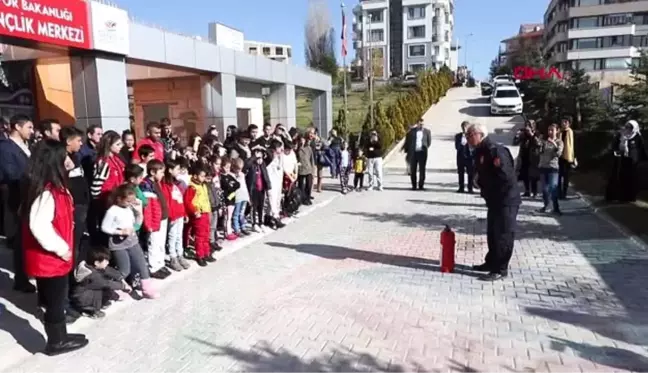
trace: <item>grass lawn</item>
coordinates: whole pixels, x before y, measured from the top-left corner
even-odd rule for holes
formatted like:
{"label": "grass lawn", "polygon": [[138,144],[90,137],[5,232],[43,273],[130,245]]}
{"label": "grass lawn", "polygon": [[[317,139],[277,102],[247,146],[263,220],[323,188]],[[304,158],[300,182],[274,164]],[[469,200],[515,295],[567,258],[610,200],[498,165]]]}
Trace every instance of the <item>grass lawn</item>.
{"label": "grass lawn", "polygon": [[[350,132],[359,132],[364,121],[369,105],[369,96],[368,92],[347,92],[348,104],[348,120]],[[298,128],[305,128],[311,123],[313,116],[311,101],[307,93],[299,93],[296,98],[296,106],[297,124]],[[399,88],[388,86],[376,87],[374,91],[374,102],[380,101],[385,108],[389,105],[397,100],[400,95],[408,92],[412,89],[411,87]],[[333,95],[333,123],[337,118],[338,112],[343,106],[344,100],[343,96]]]}
{"label": "grass lawn", "polygon": [[595,207],[606,214],[633,234],[641,238],[644,242],[648,243],[648,209],[648,191],[641,191],[638,202],[627,204],[606,204],[603,198],[607,181],[605,174],[599,171],[588,171],[586,172],[575,172],[571,180],[577,190],[586,195],[594,202]]}

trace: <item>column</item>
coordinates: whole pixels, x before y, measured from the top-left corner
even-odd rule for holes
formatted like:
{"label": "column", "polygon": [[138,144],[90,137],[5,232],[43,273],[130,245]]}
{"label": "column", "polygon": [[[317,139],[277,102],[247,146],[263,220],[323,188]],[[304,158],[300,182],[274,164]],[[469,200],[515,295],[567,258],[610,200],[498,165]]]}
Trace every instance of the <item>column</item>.
{"label": "column", "polygon": [[202,80],[202,96],[204,112],[205,127],[216,125],[222,137],[224,136],[226,128],[231,125],[237,126],[236,87],[236,79],[235,75],[222,73],[215,76],[205,76]]}
{"label": "column", "polygon": [[130,115],[128,97],[125,57],[121,56],[104,54],[98,55],[74,56],[70,58],[70,66],[72,78],[72,88],[74,100],[74,105],[77,127],[84,129],[91,125],[99,125],[105,130],[113,130],[119,133],[130,128]]}
{"label": "column", "polygon": [[318,130],[321,136],[327,136],[333,126],[332,123],[332,96],[331,91],[320,91],[315,94],[312,101],[313,113],[313,124]]}
{"label": "column", "polygon": [[270,106],[270,124],[274,126],[278,124],[283,124],[288,129],[296,126],[296,105],[295,86],[287,84],[279,84],[272,87],[268,98]]}

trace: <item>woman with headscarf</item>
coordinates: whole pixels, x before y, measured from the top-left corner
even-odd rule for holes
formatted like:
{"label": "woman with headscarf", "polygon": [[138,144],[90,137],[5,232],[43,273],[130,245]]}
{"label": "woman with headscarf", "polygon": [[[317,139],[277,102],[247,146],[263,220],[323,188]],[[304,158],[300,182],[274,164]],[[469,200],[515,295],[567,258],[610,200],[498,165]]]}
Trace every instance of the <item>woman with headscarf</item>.
{"label": "woman with headscarf", "polygon": [[615,137],[612,146],[613,165],[606,192],[606,201],[635,202],[639,189],[638,166],[640,162],[648,159],[648,155],[646,151],[644,141],[641,134],[638,122],[634,120],[629,120],[623,127]]}

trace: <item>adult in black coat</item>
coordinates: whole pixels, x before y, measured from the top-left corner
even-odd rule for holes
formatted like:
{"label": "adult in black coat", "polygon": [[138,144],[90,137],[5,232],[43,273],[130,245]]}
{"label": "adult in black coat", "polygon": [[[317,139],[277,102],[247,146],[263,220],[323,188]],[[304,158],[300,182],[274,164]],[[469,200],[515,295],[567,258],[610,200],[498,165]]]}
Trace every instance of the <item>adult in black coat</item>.
{"label": "adult in black coat", "polygon": [[32,293],[37,289],[29,282],[25,273],[22,249],[19,208],[21,200],[22,179],[28,167],[29,158],[31,154],[27,143],[34,134],[34,127],[30,118],[24,115],[16,115],[10,119],[10,131],[8,139],[0,140],[0,184],[4,221],[4,230],[9,246],[13,250],[14,280],[14,289],[21,292]]}
{"label": "adult in black coat", "polygon": [[615,137],[611,145],[611,149],[613,164],[606,191],[606,201],[632,202],[636,201],[639,189],[639,175],[638,166],[640,162],[648,160],[648,155],[645,147],[645,143],[641,134],[638,122],[634,120],[630,120],[625,124],[623,128]]}
{"label": "adult in black coat", "polygon": [[[423,127],[423,119],[421,118],[416,125],[408,131],[403,148],[409,161],[411,184],[413,190],[418,189],[423,190],[426,176],[426,167],[428,156],[428,149],[431,144],[431,133],[429,129]],[[418,182],[417,179],[417,168],[418,170]]]}

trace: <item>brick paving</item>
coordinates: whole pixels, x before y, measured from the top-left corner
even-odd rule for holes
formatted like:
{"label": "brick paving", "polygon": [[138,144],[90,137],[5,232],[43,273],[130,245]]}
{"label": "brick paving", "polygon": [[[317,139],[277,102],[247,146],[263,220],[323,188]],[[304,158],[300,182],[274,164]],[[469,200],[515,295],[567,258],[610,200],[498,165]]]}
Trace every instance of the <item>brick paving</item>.
{"label": "brick paving", "polygon": [[[559,218],[534,214],[540,201],[525,201],[520,212],[518,238],[509,279],[495,283],[482,283],[465,266],[481,262],[485,253],[485,208],[478,196],[456,194],[452,137],[462,119],[473,116],[498,132],[491,136],[506,141],[517,122],[504,118],[486,117],[487,109],[478,99],[477,90],[453,89],[445,99],[425,115],[434,137],[426,192],[410,191],[400,154],[386,162],[386,191],[355,193],[335,199],[284,229],[234,252],[206,269],[193,271],[165,288],[161,299],[130,304],[110,314],[105,320],[88,322],[82,328],[92,341],[85,350],[51,359],[37,353],[6,369],[13,372],[242,371],[501,371],[511,372],[648,371],[648,270],[648,252],[591,212],[584,201],[574,197],[564,204],[565,215]],[[448,223],[457,231],[457,272],[451,275],[438,272],[439,230]],[[7,329],[25,345],[34,346],[38,340],[38,331],[0,314],[0,343],[6,340]],[[3,355],[11,346],[2,344]]]}

